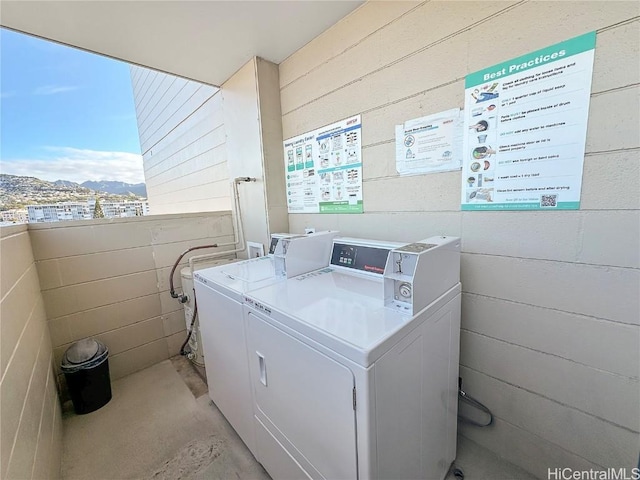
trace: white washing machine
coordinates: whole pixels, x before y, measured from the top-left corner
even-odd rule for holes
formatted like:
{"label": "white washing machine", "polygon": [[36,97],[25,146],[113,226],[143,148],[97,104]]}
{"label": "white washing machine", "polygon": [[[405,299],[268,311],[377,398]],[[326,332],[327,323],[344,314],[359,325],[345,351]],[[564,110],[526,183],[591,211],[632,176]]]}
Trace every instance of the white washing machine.
{"label": "white washing machine", "polygon": [[[187,300],[183,305],[187,332],[192,329],[192,333],[189,338],[188,345],[191,351],[187,356],[191,362],[200,367],[204,367],[204,349],[202,344],[199,319],[196,312],[195,323],[193,318],[195,305],[194,294],[194,286],[193,282],[192,271],[190,267],[183,267],[180,271],[182,288],[183,294],[187,296]],[[235,262],[239,260],[231,258],[216,259],[206,263],[194,265],[194,271],[202,269]]]}
{"label": "white washing machine", "polygon": [[274,479],[304,478],[323,479],[443,479],[455,457],[456,444],[460,309],[460,240],[452,237],[433,237],[424,241],[391,249],[382,243],[335,240],[329,267],[246,293],[244,307],[256,429],[256,456]]}
{"label": "white washing machine", "polygon": [[288,276],[292,276],[328,265],[332,241],[338,232],[319,232],[315,234],[280,237],[274,254],[226,265],[200,270],[194,273],[200,330],[205,354],[204,361],[210,397],[252,452],[255,452],[253,413],[253,404],[250,384],[245,331],[242,310],[243,294],[255,288],[286,280]]}

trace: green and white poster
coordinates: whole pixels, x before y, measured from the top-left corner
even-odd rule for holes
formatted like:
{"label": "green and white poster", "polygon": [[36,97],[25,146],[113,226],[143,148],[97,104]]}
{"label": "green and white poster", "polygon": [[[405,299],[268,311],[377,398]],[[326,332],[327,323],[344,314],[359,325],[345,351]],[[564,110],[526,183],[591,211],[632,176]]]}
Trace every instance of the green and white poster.
{"label": "green and white poster", "polygon": [[361,123],[361,117],[358,115],[283,141],[288,213],[363,213],[362,190]]}
{"label": "green and white poster", "polygon": [[592,32],[468,75],[465,81],[465,102],[461,206],[462,210],[508,210],[579,209],[596,34]]}

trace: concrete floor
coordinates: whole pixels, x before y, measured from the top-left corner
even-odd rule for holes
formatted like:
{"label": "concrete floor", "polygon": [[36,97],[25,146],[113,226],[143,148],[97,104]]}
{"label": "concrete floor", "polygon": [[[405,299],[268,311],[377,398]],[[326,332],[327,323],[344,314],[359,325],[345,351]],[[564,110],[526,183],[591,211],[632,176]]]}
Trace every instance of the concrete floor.
{"label": "concrete floor", "polygon": [[270,479],[215,406],[211,404],[206,394],[196,399],[172,363],[168,360],[111,383],[113,399],[99,410],[85,415],[77,415],[67,410],[63,416],[64,436],[62,475],[64,479],[92,480],[135,479],[233,479]]}
{"label": "concrete floor", "polygon": [[[464,437],[458,436],[457,455],[455,462],[455,467],[461,469],[464,473],[465,480],[536,480],[536,477],[499,457],[490,451]],[[451,470],[445,480],[457,480],[452,471]]]}
{"label": "concrete floor", "polygon": [[[270,478],[206,395],[206,386],[196,371],[181,357],[175,357],[112,383],[113,398],[105,407],[86,415],[76,415],[67,407],[63,416],[64,428],[64,449],[62,471],[64,479],[78,479],[111,480],[115,479],[192,480],[237,479],[266,480]],[[459,437],[457,466],[464,471],[466,480],[535,480],[532,476],[517,467],[506,462],[487,450],[463,437]],[[447,480],[456,478],[450,473]]]}

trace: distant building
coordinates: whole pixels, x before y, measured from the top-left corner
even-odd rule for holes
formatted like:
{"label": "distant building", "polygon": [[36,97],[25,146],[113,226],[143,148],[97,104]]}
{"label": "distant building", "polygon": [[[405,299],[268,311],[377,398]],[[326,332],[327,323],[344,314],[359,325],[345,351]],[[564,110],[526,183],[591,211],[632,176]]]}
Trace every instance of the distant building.
{"label": "distant building", "polygon": [[25,209],[10,209],[12,210],[1,211],[1,221],[11,223],[28,223],[28,211]]}
{"label": "distant building", "polygon": [[101,205],[105,218],[115,218],[126,217],[143,216],[149,214],[149,206],[147,201],[131,201],[129,202],[101,202]]}
{"label": "distant building", "polygon": [[92,212],[89,207],[89,203],[82,203],[64,202],[64,203],[40,205],[31,205],[27,206],[29,223],[38,223],[92,219]]}
{"label": "distant building", "polygon": [[[27,207],[28,215],[28,223],[38,223],[92,219],[95,205],[95,199],[84,203],[76,202],[78,203],[68,202],[55,204],[39,205],[31,205]],[[104,213],[104,218],[116,218],[142,216],[149,214],[149,209],[148,202],[144,201],[126,201],[124,202],[101,202],[101,206]]]}

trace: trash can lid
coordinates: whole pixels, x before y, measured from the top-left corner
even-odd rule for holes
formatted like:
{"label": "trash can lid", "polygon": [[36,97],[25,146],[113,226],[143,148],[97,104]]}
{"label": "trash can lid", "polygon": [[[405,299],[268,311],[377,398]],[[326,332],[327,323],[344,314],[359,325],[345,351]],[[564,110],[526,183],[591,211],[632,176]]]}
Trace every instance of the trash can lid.
{"label": "trash can lid", "polygon": [[92,339],[85,339],[77,342],[67,349],[65,353],[65,360],[72,364],[78,364],[86,362],[97,355],[99,348],[99,343]]}

